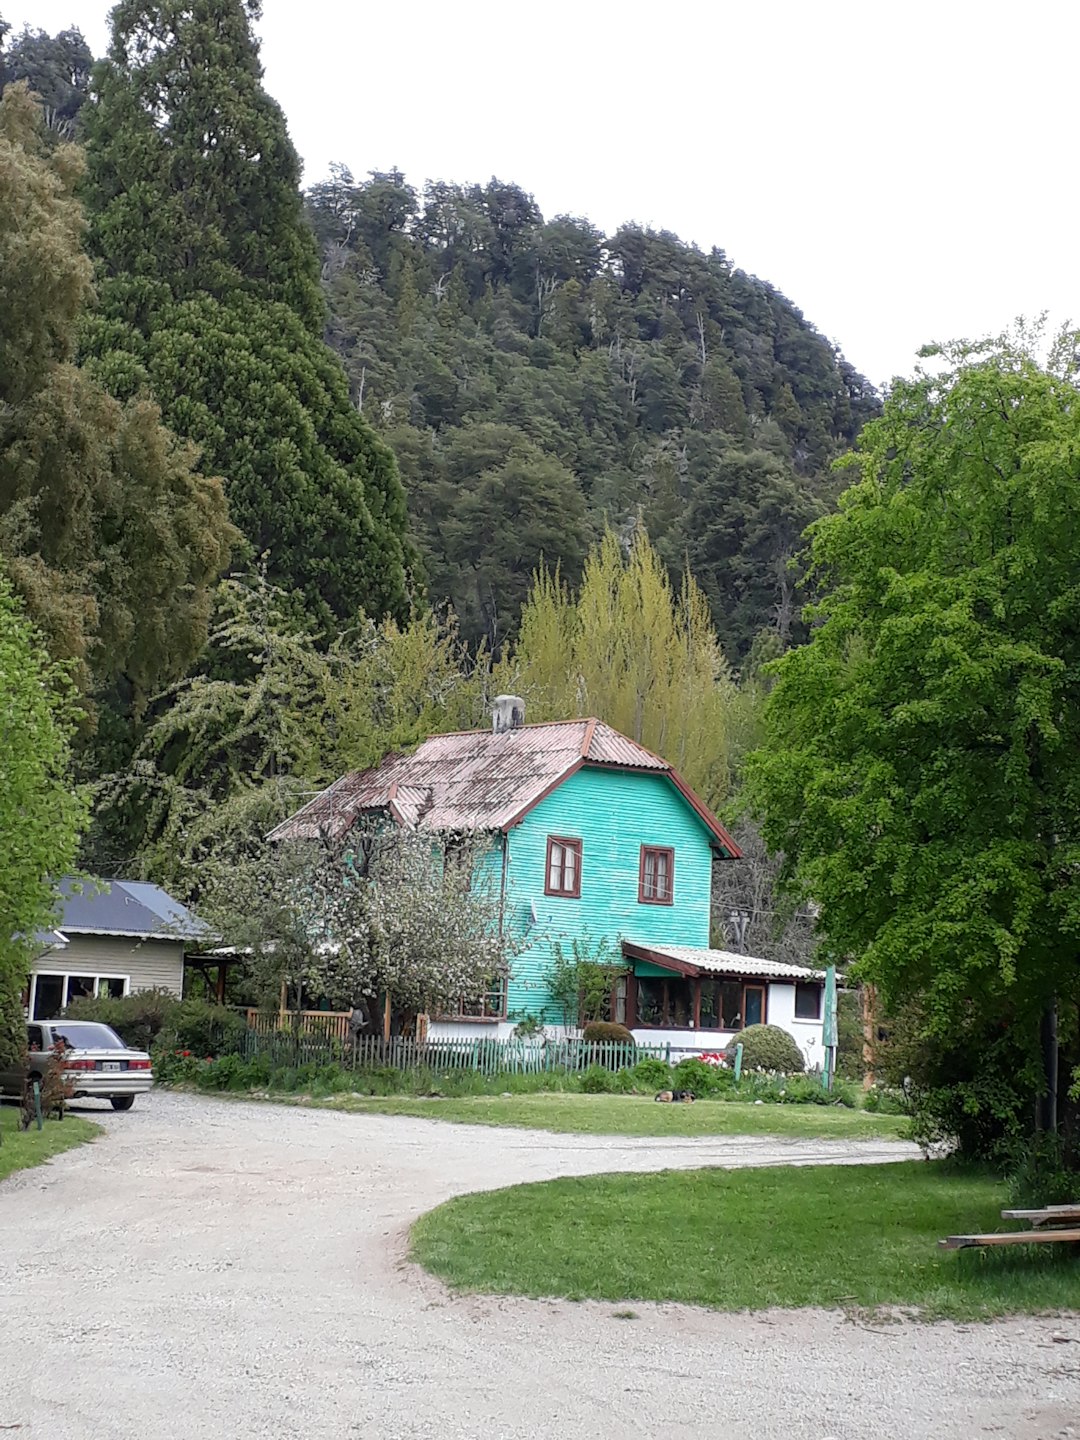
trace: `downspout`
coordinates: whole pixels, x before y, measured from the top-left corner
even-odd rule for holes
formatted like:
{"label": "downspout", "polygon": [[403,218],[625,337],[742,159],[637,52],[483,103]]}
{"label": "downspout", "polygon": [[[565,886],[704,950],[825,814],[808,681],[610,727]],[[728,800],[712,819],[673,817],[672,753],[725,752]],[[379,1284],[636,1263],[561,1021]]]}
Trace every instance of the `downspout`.
{"label": "downspout", "polygon": [[[500,937],[505,938],[505,906],[507,882],[509,831],[502,831],[502,863],[500,887],[500,906],[499,911]],[[505,976],[506,994],[506,1010],[509,1015],[509,974]]]}
{"label": "downspout", "polygon": [[502,865],[500,889],[500,934],[503,930],[505,925],[505,903],[507,880],[509,833],[505,831],[502,834]]}

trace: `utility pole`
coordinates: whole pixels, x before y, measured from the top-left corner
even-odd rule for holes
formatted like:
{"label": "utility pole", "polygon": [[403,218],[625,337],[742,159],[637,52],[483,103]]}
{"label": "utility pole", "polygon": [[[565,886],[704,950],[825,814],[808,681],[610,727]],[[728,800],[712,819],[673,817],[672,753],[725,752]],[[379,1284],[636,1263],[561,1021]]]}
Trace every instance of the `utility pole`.
{"label": "utility pole", "polygon": [[826,970],[824,994],[823,1040],[824,1054],[823,1085],[826,1091],[831,1091],[836,1067],[836,1054],[838,1042],[836,977],[835,966],[829,965]]}
{"label": "utility pole", "polygon": [[733,908],[729,912],[729,920],[737,949],[740,954],[745,954],[745,946],[746,934],[750,920],[750,916],[748,912]]}

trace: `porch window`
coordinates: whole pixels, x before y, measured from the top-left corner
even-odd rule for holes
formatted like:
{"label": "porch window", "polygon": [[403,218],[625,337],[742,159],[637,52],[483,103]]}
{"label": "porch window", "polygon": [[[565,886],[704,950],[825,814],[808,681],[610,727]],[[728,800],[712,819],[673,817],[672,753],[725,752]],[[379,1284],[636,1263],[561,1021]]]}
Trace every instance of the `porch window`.
{"label": "porch window", "polygon": [[796,1019],[813,1021],[821,1019],[822,991],[821,985],[816,983],[802,982],[795,985],[795,1004],[794,1013]]}
{"label": "porch window", "polygon": [[[666,978],[642,976],[636,977],[636,1026],[648,1027],[694,1028],[739,1031],[748,1025],[763,1023],[766,1015],[766,988],[763,984],[734,979],[695,978],[672,974]],[[699,1007],[695,1018],[695,1002]]]}
{"label": "porch window", "polygon": [[732,1031],[743,1028],[745,1007],[743,982],[738,980],[719,980],[701,979],[701,1027]]}
{"label": "porch window", "polygon": [[639,887],[639,902],[653,904],[673,904],[674,849],[667,847],[642,846],[640,854]]}
{"label": "porch window", "polygon": [[679,975],[672,975],[666,978],[637,977],[637,1024],[644,1027],[667,1027],[690,1030],[694,1024],[695,980]]}
{"label": "porch window", "polygon": [[637,982],[637,1023],[642,1026],[658,1026],[663,1023],[665,1004],[665,980],[661,978],[647,977],[638,977]]}
{"label": "porch window", "polygon": [[573,898],[579,897],[581,892],[581,866],[582,844],[580,839],[560,837],[548,837],[547,848],[545,894]]}

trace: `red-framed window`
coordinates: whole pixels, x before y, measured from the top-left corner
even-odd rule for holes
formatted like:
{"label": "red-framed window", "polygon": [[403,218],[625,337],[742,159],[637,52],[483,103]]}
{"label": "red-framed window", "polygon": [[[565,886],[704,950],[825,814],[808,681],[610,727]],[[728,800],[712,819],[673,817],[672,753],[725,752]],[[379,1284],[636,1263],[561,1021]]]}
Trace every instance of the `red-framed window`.
{"label": "red-framed window", "polygon": [[578,898],[581,892],[582,843],[580,839],[554,836],[549,836],[547,844],[545,883],[545,894],[551,896],[561,896],[565,898]]}
{"label": "red-framed window", "polygon": [[672,848],[642,845],[640,855],[639,884],[639,903],[673,905],[674,885],[674,863],[675,853]]}

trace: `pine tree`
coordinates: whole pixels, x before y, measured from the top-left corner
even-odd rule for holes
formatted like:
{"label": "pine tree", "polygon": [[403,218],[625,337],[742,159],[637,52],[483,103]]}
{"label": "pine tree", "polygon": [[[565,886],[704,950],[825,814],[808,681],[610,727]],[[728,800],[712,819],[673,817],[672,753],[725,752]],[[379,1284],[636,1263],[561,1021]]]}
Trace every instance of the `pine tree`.
{"label": "pine tree", "polygon": [[372,613],[399,613],[405,606],[405,505],[393,458],[355,410],[342,367],[321,339],[324,319],[316,244],[301,207],[299,161],[278,106],[265,94],[252,22],[260,13],[255,0],[125,0],[114,9],[110,53],[95,74],[95,97],[86,119],[91,249],[102,271],[98,316],[87,328],[85,346],[106,386],[123,399],[144,392],[155,397],[172,427],[199,446],[208,465],[225,475],[231,515],[256,553],[270,552],[269,575],[285,588],[302,592],[310,615],[324,627],[363,608]]}

